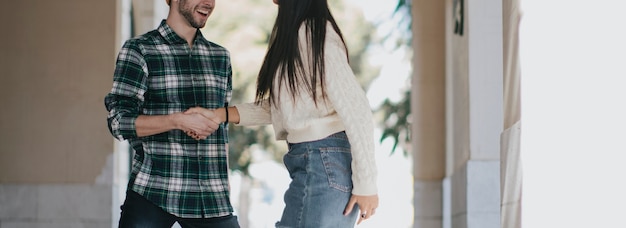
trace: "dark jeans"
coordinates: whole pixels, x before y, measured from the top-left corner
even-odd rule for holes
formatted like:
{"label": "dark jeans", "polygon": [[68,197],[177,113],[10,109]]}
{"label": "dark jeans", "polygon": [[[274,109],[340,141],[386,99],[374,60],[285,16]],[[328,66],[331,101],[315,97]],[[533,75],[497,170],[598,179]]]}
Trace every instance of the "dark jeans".
{"label": "dark jeans", "polygon": [[215,218],[201,218],[193,219],[181,218],[168,213],[159,207],[144,198],[144,197],[133,191],[127,191],[125,202],[121,207],[121,217],[119,223],[119,228],[171,228],[174,223],[177,221],[182,228],[239,228],[237,217],[232,215]]}

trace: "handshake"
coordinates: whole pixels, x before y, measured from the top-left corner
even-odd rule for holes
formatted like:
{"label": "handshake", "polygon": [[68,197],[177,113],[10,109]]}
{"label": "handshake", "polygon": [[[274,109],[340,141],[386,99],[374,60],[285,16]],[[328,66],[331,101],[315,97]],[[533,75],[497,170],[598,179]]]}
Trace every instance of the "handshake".
{"label": "handshake", "polygon": [[187,135],[197,140],[201,140],[205,139],[212,134],[218,129],[220,124],[225,121],[226,117],[225,108],[212,109],[208,109],[200,107],[195,107],[187,110],[179,114],[178,121],[177,121],[180,125],[179,129],[183,130]]}

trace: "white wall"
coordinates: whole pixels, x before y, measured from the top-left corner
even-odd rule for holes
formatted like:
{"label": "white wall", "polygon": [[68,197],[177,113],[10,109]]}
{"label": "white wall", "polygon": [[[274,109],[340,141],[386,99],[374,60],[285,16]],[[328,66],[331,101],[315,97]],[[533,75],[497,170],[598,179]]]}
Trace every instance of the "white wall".
{"label": "white wall", "polygon": [[626,203],[625,161],[626,157],[626,105],[626,70],[624,66],[626,49],[623,11],[626,7],[626,2],[617,0],[605,0],[587,1],[523,0],[522,4],[523,14],[521,35],[522,79],[522,154],[524,174],[523,203],[523,227],[570,227],[574,228],[595,227],[617,228],[626,226],[623,207]]}

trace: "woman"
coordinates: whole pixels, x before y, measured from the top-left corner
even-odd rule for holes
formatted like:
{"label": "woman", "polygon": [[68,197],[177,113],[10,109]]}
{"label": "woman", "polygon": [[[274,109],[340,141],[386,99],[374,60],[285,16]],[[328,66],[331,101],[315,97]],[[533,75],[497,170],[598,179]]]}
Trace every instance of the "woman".
{"label": "woman", "polygon": [[213,112],[206,109],[194,108],[188,112],[199,112],[210,118],[215,118],[219,121],[248,125],[273,124],[277,139],[287,141],[289,150],[283,159],[292,179],[284,198],[286,206],[281,219],[275,226],[280,228],[285,227],[353,227],[358,216],[358,224],[374,215],[378,202],[376,181],[377,171],[375,162],[372,115],[366,96],[356,79],[348,63],[347,49],[340,30],[329,10],[327,0],[273,0],[279,7],[268,50],[258,76],[256,102],[218,109]]}

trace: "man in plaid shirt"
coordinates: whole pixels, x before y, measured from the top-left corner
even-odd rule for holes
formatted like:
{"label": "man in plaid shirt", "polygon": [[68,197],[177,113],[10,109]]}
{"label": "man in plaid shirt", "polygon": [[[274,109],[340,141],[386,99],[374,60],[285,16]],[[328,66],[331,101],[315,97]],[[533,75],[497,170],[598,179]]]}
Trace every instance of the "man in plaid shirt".
{"label": "man in plaid shirt", "polygon": [[118,55],[112,89],[105,99],[105,105],[108,111],[108,126],[114,137],[120,140],[127,140],[135,151],[126,199],[121,209],[120,227],[170,227],[176,222],[185,227],[239,228],[237,217],[232,214],[233,210],[229,196],[227,156],[227,124],[218,124],[198,114],[183,112],[191,107],[202,107],[212,109],[226,106],[231,98],[232,88],[232,74],[229,52],[224,48],[205,39],[199,29],[204,26],[215,5],[215,0],[166,0],[170,7],[168,17],[154,30],[125,42]]}

